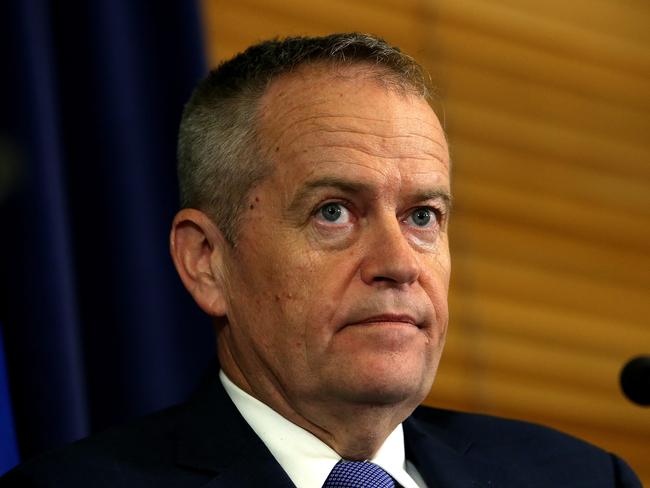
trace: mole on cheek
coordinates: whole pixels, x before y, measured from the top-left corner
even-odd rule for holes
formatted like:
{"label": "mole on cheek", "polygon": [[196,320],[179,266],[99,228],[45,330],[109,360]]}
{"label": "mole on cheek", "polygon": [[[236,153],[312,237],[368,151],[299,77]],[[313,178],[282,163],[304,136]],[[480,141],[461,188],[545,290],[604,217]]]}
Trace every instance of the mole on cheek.
{"label": "mole on cheek", "polygon": [[[252,210],[256,207],[255,203],[250,203],[249,205],[249,209]],[[255,197],[254,201],[257,203],[259,202],[259,197]]]}

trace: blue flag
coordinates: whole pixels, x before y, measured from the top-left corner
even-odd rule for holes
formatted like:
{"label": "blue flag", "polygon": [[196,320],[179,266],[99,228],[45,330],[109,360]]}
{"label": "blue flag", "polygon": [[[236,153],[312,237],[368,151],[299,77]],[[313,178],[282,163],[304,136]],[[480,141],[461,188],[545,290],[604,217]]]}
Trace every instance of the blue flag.
{"label": "blue flag", "polygon": [[0,475],[4,473],[16,465],[19,461],[18,452],[13,422],[6,369],[5,365],[4,348],[2,337],[2,329],[0,323]]}

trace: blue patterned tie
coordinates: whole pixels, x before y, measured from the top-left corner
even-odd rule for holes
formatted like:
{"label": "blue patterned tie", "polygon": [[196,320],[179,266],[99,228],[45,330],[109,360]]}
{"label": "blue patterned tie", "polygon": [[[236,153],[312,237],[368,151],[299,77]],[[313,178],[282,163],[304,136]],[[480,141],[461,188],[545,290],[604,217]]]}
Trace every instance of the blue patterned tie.
{"label": "blue patterned tie", "polygon": [[322,488],[396,488],[395,480],[385,471],[377,465],[367,461],[351,461],[341,460],[333,468],[325,482]]}

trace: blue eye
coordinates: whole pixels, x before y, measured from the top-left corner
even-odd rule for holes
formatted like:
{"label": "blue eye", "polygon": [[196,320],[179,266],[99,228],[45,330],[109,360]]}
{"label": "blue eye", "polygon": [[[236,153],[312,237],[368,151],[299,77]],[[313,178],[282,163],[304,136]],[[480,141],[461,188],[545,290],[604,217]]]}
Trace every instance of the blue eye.
{"label": "blue eye", "polygon": [[321,207],[319,212],[322,217],[326,220],[330,222],[336,222],[341,217],[342,213],[342,206],[337,203],[329,203]]}
{"label": "blue eye", "polygon": [[330,202],[323,205],[317,209],[315,216],[322,224],[335,224],[339,225],[352,223],[353,216],[349,209],[343,203],[337,202]]}
{"label": "blue eye", "polygon": [[418,227],[425,227],[429,226],[433,218],[435,220],[434,212],[431,208],[427,207],[421,207],[414,210],[409,216],[408,220]]}

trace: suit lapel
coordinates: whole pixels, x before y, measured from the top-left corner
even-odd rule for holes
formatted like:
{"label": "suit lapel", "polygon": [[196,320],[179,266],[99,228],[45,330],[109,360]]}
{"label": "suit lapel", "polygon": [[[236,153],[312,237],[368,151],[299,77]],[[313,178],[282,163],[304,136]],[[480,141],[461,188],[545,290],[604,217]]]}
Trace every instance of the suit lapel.
{"label": "suit lapel", "polygon": [[403,424],[407,459],[414,463],[429,488],[476,488],[483,486],[467,466],[467,462],[464,458],[464,454],[471,445],[471,441],[460,438],[449,439],[441,432],[436,432],[437,428],[427,423],[423,423],[410,416]]}
{"label": "suit lapel", "polygon": [[218,377],[218,367],[210,368],[207,379],[186,405],[177,427],[176,459],[177,465],[205,472],[211,478],[204,488],[231,487],[256,487],[285,488],[294,487],[292,482],[263,443],[242,417],[226,393]]}
{"label": "suit lapel", "polygon": [[281,468],[274,458],[270,458],[266,457],[258,459],[253,459],[241,457],[238,461],[224,468],[210,481],[202,488],[233,488],[231,487],[252,488],[266,487],[273,488],[295,488],[295,486],[287,475]]}
{"label": "suit lapel", "polygon": [[493,452],[479,451],[474,441],[452,428],[444,417],[450,415],[455,416],[455,422],[461,422],[463,414],[432,409],[427,409],[429,419],[425,421],[412,416],[404,422],[405,442],[408,459],[416,466],[429,488],[492,488],[496,486],[512,486],[523,487],[528,486],[528,482],[507,468],[507,459],[502,459]]}

